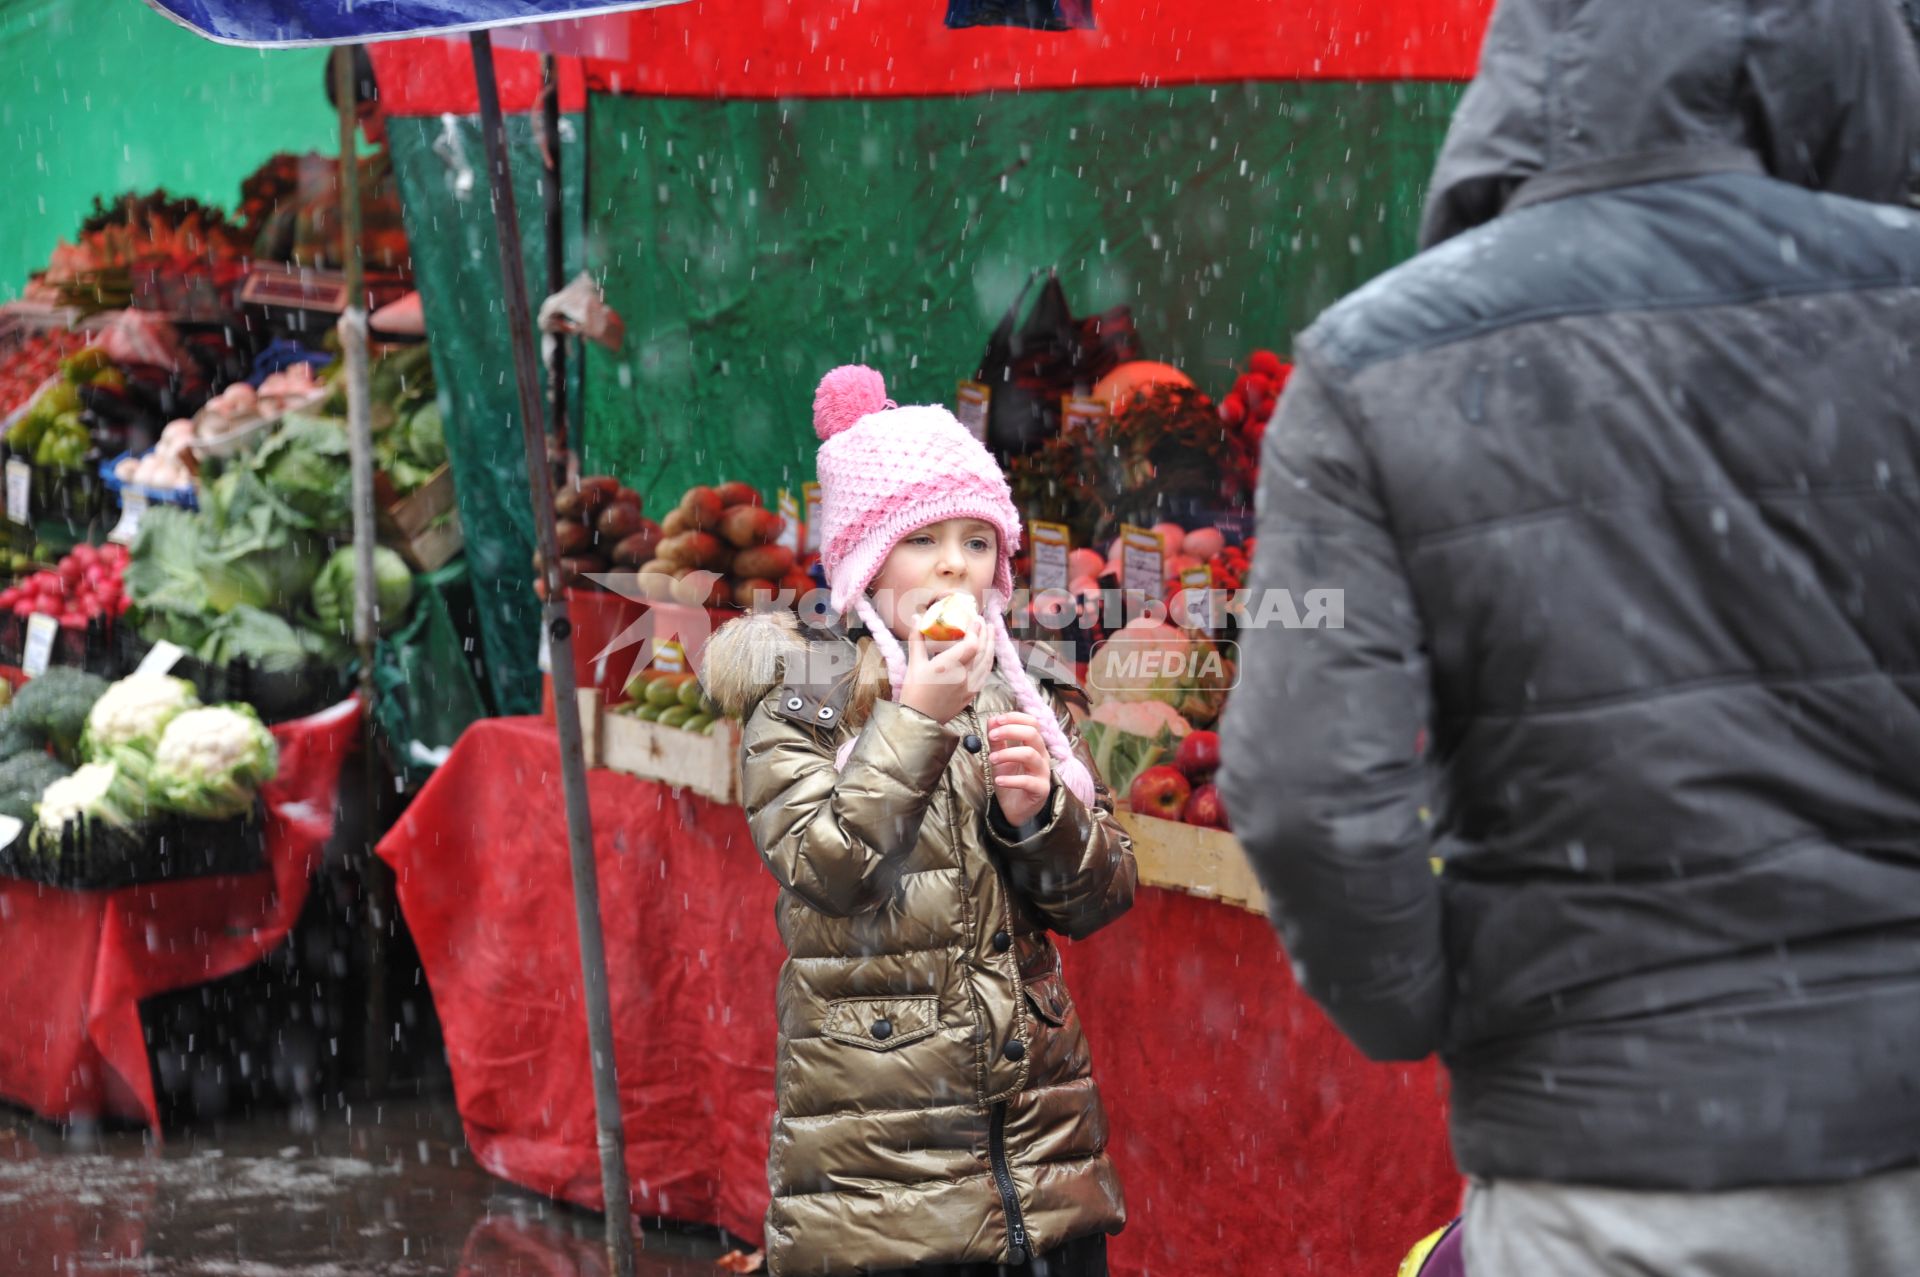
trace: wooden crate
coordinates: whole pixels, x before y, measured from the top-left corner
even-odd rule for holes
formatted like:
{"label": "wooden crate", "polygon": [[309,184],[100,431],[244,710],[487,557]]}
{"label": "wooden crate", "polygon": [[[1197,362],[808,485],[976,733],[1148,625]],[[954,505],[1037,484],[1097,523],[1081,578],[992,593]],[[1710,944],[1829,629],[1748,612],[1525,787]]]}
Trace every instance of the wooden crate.
{"label": "wooden crate", "polygon": [[723,719],[712,735],[702,735],[660,725],[606,709],[596,689],[580,689],[579,698],[588,765],[617,771],[691,791],[720,803],[738,804],[742,793],[739,772],[740,740],[738,724]]}
{"label": "wooden crate", "polygon": [[1266,899],[1237,840],[1230,833],[1118,810],[1114,818],[1132,836],[1140,883],[1223,901],[1265,916]]}
{"label": "wooden crate", "polygon": [[384,474],[376,475],[376,495],[380,508],[379,521],[382,541],[396,550],[416,572],[430,572],[446,564],[464,549],[464,538],[458,512],[451,467],[443,464],[426,484],[407,497],[396,499]]}

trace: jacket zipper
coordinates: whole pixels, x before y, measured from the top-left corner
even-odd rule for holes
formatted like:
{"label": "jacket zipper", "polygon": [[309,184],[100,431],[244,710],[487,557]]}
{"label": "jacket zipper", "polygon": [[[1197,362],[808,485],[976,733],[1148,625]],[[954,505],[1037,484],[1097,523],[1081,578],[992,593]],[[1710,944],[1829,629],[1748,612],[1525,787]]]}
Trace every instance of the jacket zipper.
{"label": "jacket zipper", "polygon": [[1009,1245],[1009,1263],[1014,1266],[1024,1265],[1029,1257],[1028,1240],[1006,1152],[1005,1131],[1007,1104],[1003,1101],[992,1105],[990,1128],[990,1157],[993,1173],[1001,1198],[1008,1225]]}

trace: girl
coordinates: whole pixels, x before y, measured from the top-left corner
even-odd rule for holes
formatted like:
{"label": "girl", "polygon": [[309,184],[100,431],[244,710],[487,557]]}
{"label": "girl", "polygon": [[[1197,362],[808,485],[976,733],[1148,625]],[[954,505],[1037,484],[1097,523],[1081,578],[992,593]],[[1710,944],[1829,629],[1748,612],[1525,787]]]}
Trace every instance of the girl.
{"label": "girl", "polygon": [[[1135,891],[1134,856],[1058,695],[1036,689],[1003,622],[1021,526],[1004,476],[986,451],[944,408],[893,406],[877,372],[852,366],[830,372],[815,396],[824,562],[840,627],[804,630],[790,612],[761,612],[724,626],[707,645],[704,676],[710,696],[743,721],[744,802],[757,848],[782,887],[776,918],[789,955],[779,982],[778,1108],[769,1157],[768,1267],[774,1277],[910,1273],[920,1277],[1106,1277],[1105,1240],[1126,1218],[1088,1052],[1048,931],[1081,939],[1125,912]],[[927,643],[914,623],[920,605],[964,591],[981,612],[951,644]]]}

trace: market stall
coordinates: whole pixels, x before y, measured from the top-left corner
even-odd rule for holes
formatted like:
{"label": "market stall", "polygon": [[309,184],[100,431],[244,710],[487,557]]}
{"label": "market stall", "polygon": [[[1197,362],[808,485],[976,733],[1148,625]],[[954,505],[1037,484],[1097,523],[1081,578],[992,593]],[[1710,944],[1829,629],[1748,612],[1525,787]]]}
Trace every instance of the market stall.
{"label": "market stall", "polygon": [[[1264,918],[1242,908],[1160,887],[1144,887],[1130,916],[1087,943],[1061,945],[1109,1109],[1132,1221],[1112,1247],[1116,1273],[1247,1273],[1250,1253],[1274,1255],[1276,1273],[1390,1274],[1412,1243],[1452,1216],[1461,1190],[1447,1150],[1440,1071],[1432,1064],[1389,1068],[1365,1063],[1295,987]],[[773,1110],[773,990],[783,952],[770,922],[776,886],[759,862],[740,809],[626,775],[596,769],[590,779],[635,1211],[715,1223],[756,1242],[767,1200],[766,1141]],[[483,1164],[501,1177],[590,1207],[601,1203],[576,955],[553,938],[570,930],[554,732],[535,719],[489,721],[472,729],[378,850],[396,871],[401,904],[418,940],[445,1034],[467,1138]]]}

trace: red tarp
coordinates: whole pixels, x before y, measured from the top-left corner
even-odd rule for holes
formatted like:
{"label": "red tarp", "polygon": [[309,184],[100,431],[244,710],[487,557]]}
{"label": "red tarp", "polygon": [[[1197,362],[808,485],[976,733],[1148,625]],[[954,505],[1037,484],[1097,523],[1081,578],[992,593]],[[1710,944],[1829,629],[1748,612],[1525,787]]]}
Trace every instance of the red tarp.
{"label": "red tarp", "polygon": [[278,945],[299,915],[319,853],[332,832],[339,765],[358,739],[359,708],[351,701],[331,711],[273,728],[281,749],[280,775],[262,791],[268,811],[267,850],[270,873],[192,879],[101,892],[71,892],[0,877],[0,929],[6,940],[0,972],[0,1096],[52,1119],[107,1115],[158,1125],[156,1100],[137,1003],[144,997],[213,980],[250,966]]}
{"label": "red tarp", "polygon": [[[1095,0],[1096,31],[1044,32],[1006,28],[945,29],[942,0],[857,0],[849,5],[694,3],[628,13],[630,58],[584,61],[586,83],[597,90],[642,95],[707,98],[886,97],[1105,87],[1154,87],[1237,80],[1402,79],[1463,80],[1472,77],[1492,0],[1252,0],[1240,4],[1198,0]],[[386,108],[395,115],[470,113],[477,109],[465,41],[417,40],[370,45]],[[537,55],[500,49],[496,54],[506,111],[529,110],[538,76]],[[580,60],[563,58],[565,100],[577,101]]]}
{"label": "red tarp", "polygon": [[[1297,990],[1266,921],[1231,907],[1149,887],[1126,919],[1066,953],[1069,979],[1091,1042],[1133,1222],[1113,1246],[1115,1273],[1177,1277],[1250,1272],[1248,1255],[1262,1254],[1261,1274],[1386,1275],[1415,1242],[1453,1215],[1461,1188],[1447,1149],[1441,1074],[1434,1065],[1384,1066],[1366,1063]],[[773,1102],[775,980],[782,953],[773,922],[774,884],[751,845],[741,811],[608,771],[589,773],[629,1165],[638,1211],[712,1223],[757,1240],[767,1199],[764,1164]],[[378,850],[397,872],[399,897],[432,987],[469,1143],[489,1171],[530,1188],[598,1207],[600,1186],[555,734],[537,720],[493,720],[473,726]]]}

